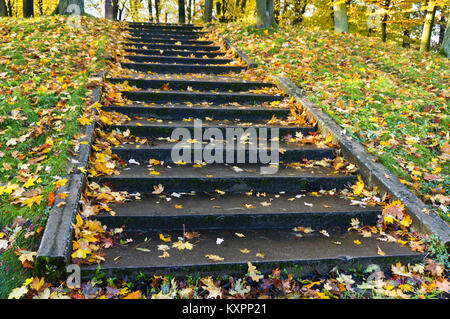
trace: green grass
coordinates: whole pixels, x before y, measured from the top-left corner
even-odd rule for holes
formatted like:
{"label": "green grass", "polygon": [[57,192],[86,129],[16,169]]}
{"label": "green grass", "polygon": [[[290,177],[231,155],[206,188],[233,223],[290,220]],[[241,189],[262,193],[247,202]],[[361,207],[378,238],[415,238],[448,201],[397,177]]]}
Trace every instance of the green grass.
{"label": "green grass", "polygon": [[[53,16],[27,19],[0,18],[0,32],[2,36],[0,48],[0,148],[0,187],[15,184],[22,193],[0,194],[0,240],[7,240],[11,247],[0,250],[0,298],[6,298],[12,289],[22,284],[25,279],[33,275],[31,269],[24,269],[15,252],[19,250],[36,251],[51,208],[47,199],[50,192],[55,192],[55,180],[66,175],[67,159],[73,146],[71,142],[75,134],[80,130],[78,122],[87,94],[86,84],[90,75],[99,71],[106,66],[106,61],[102,58],[112,45],[114,27],[112,23],[90,18],[81,18],[79,26],[74,27],[67,23],[67,17]],[[42,196],[41,201],[28,205],[22,203],[24,199]],[[27,180],[36,175],[37,179],[29,188],[24,186]]]}
{"label": "green grass", "polygon": [[[449,171],[450,165],[442,151],[444,144],[448,143],[449,119],[448,85],[450,76],[448,59],[435,53],[422,54],[413,50],[406,50],[393,42],[383,43],[377,39],[356,35],[304,29],[289,26],[264,30],[257,30],[250,26],[243,26],[236,24],[217,25],[218,32],[229,38],[270,74],[278,74],[282,71],[302,88],[308,98],[319,106],[339,124],[345,127],[350,135],[365,146],[368,151],[374,155],[406,185],[446,222],[450,222],[450,212],[442,209],[446,202],[439,194],[449,197],[450,183]],[[437,176],[433,181],[424,178],[430,174]]]}

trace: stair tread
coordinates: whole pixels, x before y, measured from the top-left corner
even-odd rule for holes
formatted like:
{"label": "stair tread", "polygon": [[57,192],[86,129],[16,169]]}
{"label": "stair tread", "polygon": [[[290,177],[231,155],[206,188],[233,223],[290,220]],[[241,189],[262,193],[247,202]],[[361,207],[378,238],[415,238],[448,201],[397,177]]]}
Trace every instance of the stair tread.
{"label": "stair tread", "polygon": [[180,64],[168,63],[149,63],[129,62],[123,62],[120,64],[127,66],[132,65],[141,66],[153,66],[157,65],[162,67],[167,66],[165,67],[174,66],[187,67],[196,66],[200,66],[208,68],[225,69],[229,68],[232,69],[238,69],[247,68],[243,66],[239,66],[219,65],[202,65],[200,64],[196,65],[190,64],[186,64],[178,63]]}
{"label": "stair tread", "polygon": [[[204,129],[209,128],[240,128],[247,129],[251,127],[263,128],[294,129],[292,130],[298,129],[299,132],[303,130],[308,129],[315,130],[312,126],[301,127],[297,125],[286,125],[282,126],[278,125],[270,125],[263,121],[241,122],[235,122],[223,123],[223,121],[212,121],[202,120],[202,126]],[[194,120],[185,121],[179,120],[155,120],[138,119],[132,120],[119,125],[112,125],[115,127],[128,127],[132,126],[145,127],[167,127],[180,128],[178,127],[193,128],[194,126]]]}
{"label": "stair tread", "polygon": [[139,80],[146,80],[174,82],[191,82],[195,83],[198,82],[202,83],[215,82],[237,83],[254,84],[263,84],[269,86],[273,86],[273,83],[257,81],[253,81],[242,78],[238,76],[226,76],[207,74],[201,76],[201,77],[184,74],[174,77],[174,75],[168,74],[149,74],[142,77],[135,77],[137,76],[119,78],[115,77],[107,79],[107,81],[112,80],[116,81]]}
{"label": "stair tread", "polygon": [[[183,272],[198,271],[207,271],[210,275],[212,270],[231,265],[241,265],[245,273],[248,261],[256,266],[260,266],[292,262],[305,268],[326,268],[330,270],[335,265],[347,264],[353,260],[374,264],[391,263],[393,258],[408,257],[412,260],[420,260],[422,255],[397,244],[380,241],[373,237],[366,238],[354,232],[348,233],[336,233],[329,231],[329,238],[317,232],[306,234],[288,229],[236,230],[227,230],[199,231],[199,237],[187,241],[195,246],[191,249],[182,250],[172,247],[172,243],[178,241],[178,237],[182,237],[183,233],[181,229],[177,231],[164,232],[165,237],[171,236],[172,242],[166,242],[160,240],[158,231],[128,234],[133,241],[126,245],[115,244],[113,248],[104,251],[106,261],[98,265],[102,271],[116,270],[159,271],[166,271],[177,270]],[[166,251],[171,255],[167,258],[158,258],[164,253],[158,249],[158,245],[167,245],[170,249]],[[225,260],[212,262],[204,255],[217,255]],[[97,265],[83,266],[82,270],[97,270]],[[226,270],[228,275],[240,270],[235,268]],[[385,256],[378,255],[378,248],[385,252]],[[218,238],[223,239],[221,245],[216,243]],[[354,240],[359,240],[362,244],[356,245]],[[242,249],[247,249],[249,253],[241,253]],[[256,256],[257,253],[263,254],[264,258]],[[241,233],[246,237],[240,237],[235,234]]]}
{"label": "stair tread", "polygon": [[162,56],[175,56],[180,55],[185,56],[189,56],[193,55],[199,57],[205,56],[214,57],[221,56],[225,55],[225,53],[220,51],[200,51],[178,50],[171,50],[149,49],[141,49],[125,48],[125,52],[138,53],[144,55],[156,55],[160,54]]}
{"label": "stair tread", "polygon": [[[308,178],[312,179],[333,177],[336,178],[354,176],[354,174],[335,173],[330,167],[298,168],[287,167],[281,163],[278,170],[275,174],[262,175],[259,168],[265,165],[261,164],[250,164],[246,163],[226,164],[209,164],[202,167],[193,167],[194,163],[190,163],[183,165],[172,164],[168,165],[159,165],[154,167],[154,170],[160,173],[159,175],[150,175],[146,163],[142,163],[141,165],[131,164],[127,167],[119,169],[120,175],[112,175],[105,178],[112,180],[115,179],[122,179],[137,178],[155,180],[156,184],[158,179],[173,178],[177,178],[181,179],[186,178],[218,179],[227,178],[237,179],[241,178],[259,178],[257,179],[282,177],[291,178]],[[238,171],[232,167],[237,167],[244,171]]]}
{"label": "stair tread", "polygon": [[[203,103],[191,103],[187,104],[179,103],[170,103],[170,102],[162,104],[158,103],[146,102],[141,103],[137,102],[132,104],[122,105],[116,104],[111,106],[119,108],[121,107],[126,108],[143,108],[141,107],[152,109],[162,108],[163,109],[181,109],[185,110],[196,109],[224,110],[236,110],[259,111],[267,111],[285,113],[289,113],[290,109],[286,107],[266,107],[262,105],[240,104],[233,103],[227,104],[217,104],[205,102]],[[103,108],[107,109],[108,107]]]}
{"label": "stair tread", "polygon": [[228,63],[234,60],[226,58],[202,58],[182,57],[166,57],[159,55],[128,55],[124,57],[130,60],[137,57],[140,58],[145,58],[150,60],[155,58],[160,59],[187,61],[201,61],[220,62],[226,62]]}
{"label": "stair tread", "polygon": [[183,50],[187,50],[191,49],[194,51],[203,51],[201,50],[210,51],[218,51],[222,48],[221,47],[213,45],[197,45],[179,44],[181,45],[175,44],[165,44],[147,43],[143,43],[127,42],[123,44],[130,48],[136,47],[139,48],[157,48],[175,50],[179,49]]}
{"label": "stair tread", "polygon": [[[172,142],[164,140],[152,140],[151,145],[147,144],[141,145],[143,144],[124,144],[116,146],[111,148],[112,150],[117,149],[130,150],[139,150],[144,151],[150,149],[171,149],[178,142]],[[284,150],[282,151],[301,150],[320,150],[331,149],[326,147],[321,147],[314,145],[306,145],[299,143],[288,143],[280,142],[278,147]],[[209,141],[203,141],[203,145],[210,143]]]}
{"label": "stair tread", "polygon": [[260,93],[242,92],[228,92],[206,91],[207,92],[199,91],[194,91],[172,90],[150,89],[140,89],[136,90],[125,91],[128,93],[155,93],[171,95],[175,94],[182,95],[204,95],[227,96],[261,96],[274,97],[278,97],[282,98],[282,95],[277,95]]}
{"label": "stair tread", "polygon": [[190,39],[186,40],[178,39],[171,39],[168,37],[163,38],[153,37],[129,37],[128,39],[130,42],[143,44],[144,43],[148,43],[153,44],[157,43],[166,44],[170,44],[174,43],[179,42],[184,45],[186,44],[199,45],[212,45],[214,41],[204,40],[194,40]]}
{"label": "stair tread", "polygon": [[[264,214],[303,213],[311,214],[316,213],[355,212],[376,212],[381,213],[380,208],[361,204],[361,201],[354,201],[352,206],[352,201],[335,195],[310,196],[304,193],[294,194],[265,193],[257,197],[258,192],[252,192],[251,197],[243,193],[233,193],[221,195],[215,192],[209,193],[181,193],[167,194],[162,199],[161,195],[145,194],[141,194],[141,200],[135,200],[115,205],[110,206],[116,214],[112,217],[107,211],[101,215],[111,216],[109,218],[128,216],[177,216],[184,215],[188,216],[199,215],[220,215],[243,214],[251,215]],[[175,208],[175,205],[182,205],[182,209]],[[242,204],[252,205],[247,208]]]}
{"label": "stair tread", "polygon": [[144,72],[169,73],[173,74],[182,73],[201,73],[220,74],[233,72],[235,73],[239,73],[246,70],[248,68],[245,66],[239,66],[217,65],[193,64],[186,64],[156,63],[148,63],[126,62],[122,62],[121,65],[124,68],[132,69],[138,71]]}

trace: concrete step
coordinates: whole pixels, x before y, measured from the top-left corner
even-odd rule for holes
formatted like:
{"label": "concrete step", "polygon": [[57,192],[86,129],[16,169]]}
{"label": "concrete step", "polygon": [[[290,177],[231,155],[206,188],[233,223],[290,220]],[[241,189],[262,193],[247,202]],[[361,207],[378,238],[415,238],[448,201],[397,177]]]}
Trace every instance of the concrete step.
{"label": "concrete step", "polygon": [[[264,165],[260,164],[209,164],[197,169],[192,163],[183,165],[161,165],[153,168],[159,175],[150,174],[146,165],[133,165],[120,170],[120,175],[96,177],[91,179],[99,184],[106,183],[116,190],[145,193],[154,191],[154,185],[162,184],[166,192],[213,192],[217,189],[226,192],[247,192],[252,190],[259,192],[291,192],[329,190],[334,189],[342,189],[348,187],[356,182],[356,176],[337,173],[330,168],[318,167],[296,169],[280,164],[277,172],[273,174],[262,174],[261,170]],[[243,171],[236,171],[235,166]]]}
{"label": "concrete step", "polygon": [[[150,158],[156,158],[167,163],[173,163],[171,154],[173,147],[178,143],[161,140],[153,140],[150,145],[126,144],[112,148],[112,152],[118,155],[122,160],[127,161],[131,159],[146,164]],[[315,146],[303,146],[290,143],[280,143],[279,149],[283,150],[279,153],[279,160],[284,163],[293,162],[300,162],[304,160],[321,160],[325,158],[332,159],[336,156],[335,155],[332,148],[319,148]],[[222,161],[226,162],[226,151],[234,153],[233,158],[237,161],[238,155],[238,151],[236,146],[227,148],[227,147],[225,142],[217,142],[224,151],[224,155]],[[194,155],[193,144],[186,144],[186,151],[191,153],[190,158],[192,163],[194,160]],[[244,156],[245,162],[249,163],[250,153],[247,146],[243,145],[241,146],[246,147]],[[211,142],[205,140],[202,144],[204,147]],[[268,154],[271,155],[271,150],[266,147]]]}
{"label": "concrete step", "polygon": [[152,49],[165,50],[178,50],[199,51],[216,51],[220,50],[220,46],[204,45],[188,45],[168,44],[164,44],[144,43],[140,43],[128,42],[124,44],[131,48],[135,48],[139,49],[140,48],[152,50]]}
{"label": "concrete step", "polygon": [[114,83],[122,83],[127,81],[130,86],[134,86],[143,89],[163,89],[163,87],[168,85],[171,90],[177,90],[184,91],[190,88],[193,90],[221,91],[225,92],[234,91],[246,91],[254,89],[260,89],[266,87],[273,87],[274,84],[265,82],[249,81],[235,79],[229,80],[223,77],[215,80],[209,80],[202,77],[201,79],[195,78],[188,78],[184,79],[176,78],[152,79],[126,78],[109,78],[108,81]]}
{"label": "concrete step", "polygon": [[254,192],[249,196],[244,193],[220,195],[216,192],[195,194],[183,193],[153,195],[149,194],[142,194],[141,200],[135,200],[116,205],[110,205],[115,214],[113,217],[108,211],[94,217],[109,228],[125,226],[127,231],[147,231],[154,230],[158,231],[179,230],[185,227],[186,231],[193,231],[209,229],[249,229],[292,228],[300,225],[305,228],[309,227],[313,229],[339,228],[345,231],[349,226],[352,219],[356,218],[364,225],[375,225],[378,215],[382,213],[379,208],[351,205],[352,201],[336,196],[312,196],[304,194],[289,194],[267,193],[259,194]]}
{"label": "concrete step", "polygon": [[[184,128],[188,130],[192,136],[195,132],[195,125],[194,121],[187,121],[175,120],[171,121],[157,120],[148,120],[141,119],[137,120],[131,120],[127,123],[112,125],[104,129],[107,130],[117,130],[124,131],[129,130],[132,135],[149,138],[156,137],[171,137],[175,129],[180,128]],[[315,133],[316,129],[312,127],[287,126],[265,125],[264,122],[253,122],[248,125],[244,123],[235,122],[231,122],[227,124],[218,124],[213,121],[202,121],[202,130],[213,129],[218,132],[220,132],[225,138],[227,129],[231,135],[232,132],[247,131],[250,127],[256,129],[256,134],[263,134],[259,129],[267,128],[266,130],[268,138],[277,137],[270,134],[278,134],[280,139],[281,139],[289,135],[292,136],[299,132],[306,136],[306,135]]]}
{"label": "concrete step", "polygon": [[215,74],[238,73],[246,70],[246,67],[238,66],[207,65],[178,64],[156,63],[121,63],[121,67],[131,69],[138,71],[145,72],[167,73],[171,74],[196,73]]}
{"label": "concrete step", "polygon": [[168,102],[177,103],[184,102],[199,103],[204,102],[220,104],[236,102],[242,104],[259,104],[264,102],[281,101],[284,97],[274,95],[250,93],[230,92],[204,92],[184,91],[166,90],[168,91],[160,90],[141,90],[139,91],[127,91],[121,92],[125,97],[133,101],[150,102],[157,103]]}
{"label": "concrete step", "polygon": [[194,39],[205,36],[207,32],[197,31],[175,30],[148,30],[132,29],[128,29],[128,31],[131,35],[135,37],[139,36],[146,37],[161,37],[180,38],[185,38],[185,39],[189,38]]}
{"label": "concrete step", "polygon": [[[295,232],[290,229],[232,230],[223,230],[199,231],[199,237],[188,240],[194,247],[182,250],[172,247],[172,243],[178,241],[178,237],[184,237],[181,229],[177,231],[167,232],[163,235],[171,237],[172,242],[164,242],[159,238],[160,232],[131,233],[123,237],[133,239],[130,243],[123,245],[116,243],[113,248],[104,250],[106,261],[99,265],[100,271],[105,273],[109,276],[127,275],[131,277],[140,273],[151,275],[168,275],[183,276],[195,274],[200,276],[211,275],[243,276],[248,272],[248,261],[264,274],[270,274],[274,268],[286,269],[295,272],[297,276],[305,276],[313,273],[326,274],[335,267],[342,271],[351,268],[359,269],[361,264],[363,269],[372,264],[378,265],[383,271],[389,270],[391,265],[399,261],[403,264],[414,264],[423,259],[424,255],[412,251],[407,247],[402,247],[397,244],[379,241],[374,238],[365,238],[356,233],[342,233],[329,231],[329,238],[317,232],[297,236],[299,232]],[[93,275],[97,269],[96,265],[81,266],[83,276]],[[170,248],[166,252],[171,256],[167,258],[158,258],[164,254],[157,246],[165,244]],[[212,261],[204,255],[215,255],[224,259],[217,261]],[[378,254],[378,248],[385,252],[384,257]],[[221,245],[216,243],[218,238],[223,239]],[[246,237],[238,237],[235,233],[241,233]],[[359,240],[361,244],[355,245],[354,240]],[[245,248],[249,253],[241,253]]]}
{"label": "concrete step", "polygon": [[170,57],[157,55],[153,56],[139,55],[131,55],[124,57],[127,59],[136,62],[156,62],[168,64],[168,63],[183,64],[197,64],[216,65],[220,65],[227,64],[233,61],[232,59],[219,59],[207,58],[175,57]]}
{"label": "concrete step", "polygon": [[202,40],[182,39],[175,39],[156,37],[148,37],[144,36],[142,37],[138,37],[128,38],[128,42],[139,43],[164,44],[172,44],[193,45],[211,45],[214,43],[211,41]]}
{"label": "concrete step", "polygon": [[184,118],[195,118],[202,119],[211,118],[216,120],[237,119],[244,121],[258,121],[267,120],[275,116],[278,118],[284,118],[290,113],[289,109],[264,107],[252,105],[238,106],[232,106],[195,104],[191,105],[181,104],[146,104],[144,105],[137,104],[133,105],[122,105],[103,107],[103,110],[117,112],[131,116],[138,116],[152,118],[157,118],[165,120],[180,120]]}
{"label": "concrete step", "polygon": [[190,56],[201,58],[205,56],[209,58],[214,58],[219,57],[225,54],[222,52],[199,51],[177,50],[172,50],[150,49],[139,49],[125,48],[125,51],[128,52],[142,55],[163,56],[171,56],[178,57],[176,56],[188,57],[192,57]]}
{"label": "concrete step", "polygon": [[156,31],[163,30],[186,31],[189,31],[200,30],[204,28],[200,26],[190,25],[185,25],[165,24],[161,24],[139,23],[129,23],[127,27],[130,29],[137,30],[135,29],[142,30],[152,30]]}

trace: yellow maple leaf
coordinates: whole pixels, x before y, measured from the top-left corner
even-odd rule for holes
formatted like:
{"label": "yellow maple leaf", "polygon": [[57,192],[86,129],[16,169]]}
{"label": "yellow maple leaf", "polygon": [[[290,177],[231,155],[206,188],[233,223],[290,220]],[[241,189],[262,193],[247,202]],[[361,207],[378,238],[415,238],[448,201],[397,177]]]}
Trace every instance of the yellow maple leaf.
{"label": "yellow maple leaf", "polygon": [[159,238],[163,241],[165,242],[169,242],[171,241],[171,237],[169,236],[165,237],[163,234],[159,234]]}
{"label": "yellow maple leaf", "polygon": [[34,182],[39,178],[36,176],[34,177],[30,177],[27,181],[23,186],[24,188],[28,188],[34,185]]}
{"label": "yellow maple leaf", "polygon": [[363,191],[365,186],[363,181],[359,175],[358,178],[358,182],[356,184],[352,186],[353,192],[356,195],[360,195]]}
{"label": "yellow maple leaf", "polygon": [[90,125],[92,122],[92,120],[85,117],[80,117],[82,118],[78,118],[78,122],[82,125]]}
{"label": "yellow maple leaf", "polygon": [[8,299],[19,299],[25,295],[28,292],[28,288],[24,286],[23,286],[21,287],[20,287],[13,289],[11,293],[8,295]]}
{"label": "yellow maple leaf", "polygon": [[31,207],[35,202],[38,206],[40,204],[43,198],[42,194],[37,196],[31,197],[26,199],[22,201],[22,206],[28,205],[26,206]]}
{"label": "yellow maple leaf", "polygon": [[217,255],[207,254],[206,253],[205,257],[212,261],[222,261],[225,259]]}
{"label": "yellow maple leaf", "polygon": [[60,179],[55,182],[54,183],[57,188],[59,188],[65,185],[68,181],[68,179]]}
{"label": "yellow maple leaf", "polygon": [[247,262],[248,266],[248,273],[252,280],[256,282],[260,282],[258,281],[264,276],[261,276],[259,271],[256,268],[251,262]]}
{"label": "yellow maple leaf", "polygon": [[152,193],[153,194],[157,194],[155,195],[161,194],[164,190],[164,186],[160,184],[159,185],[155,185],[153,186],[154,190]]}
{"label": "yellow maple leaf", "polygon": [[192,244],[187,241],[184,242],[180,240],[174,243],[173,243],[172,247],[176,248],[180,250],[185,250],[183,249],[192,250],[193,246]]}

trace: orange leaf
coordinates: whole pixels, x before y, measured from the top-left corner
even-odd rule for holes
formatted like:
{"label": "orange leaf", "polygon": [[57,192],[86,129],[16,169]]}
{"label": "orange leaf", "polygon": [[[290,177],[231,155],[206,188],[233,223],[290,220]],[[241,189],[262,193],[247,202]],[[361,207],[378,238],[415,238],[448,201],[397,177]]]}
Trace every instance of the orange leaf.
{"label": "orange leaf", "polygon": [[134,292],[133,292],[124,297],[123,299],[140,299],[142,298],[141,293],[139,290]]}
{"label": "orange leaf", "polygon": [[55,194],[52,192],[50,192],[48,198],[47,197],[48,205],[48,206],[52,206],[54,202],[55,198]]}

